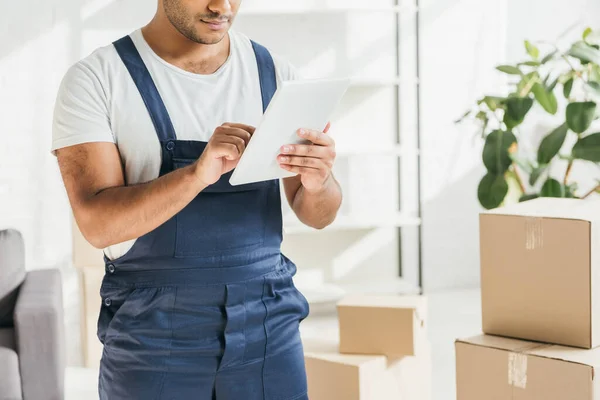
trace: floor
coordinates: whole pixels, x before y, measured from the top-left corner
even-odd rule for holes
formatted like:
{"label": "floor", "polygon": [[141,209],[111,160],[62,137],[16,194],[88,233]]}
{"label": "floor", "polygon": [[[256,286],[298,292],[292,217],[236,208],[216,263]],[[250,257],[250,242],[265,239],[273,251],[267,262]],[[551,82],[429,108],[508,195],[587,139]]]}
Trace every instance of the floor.
{"label": "floor", "polygon": [[[459,337],[467,337],[478,334],[481,329],[481,319],[479,290],[468,290],[438,293],[428,295],[429,310],[428,321],[429,326],[428,331],[432,346],[433,381],[433,400],[455,400],[455,383],[454,340]],[[97,400],[97,371],[78,368],[69,368],[67,372],[66,387],[67,393],[66,400]],[[315,334],[335,334],[336,325],[335,320],[328,316],[321,310],[316,310],[314,314],[303,323],[303,335],[308,336]]]}

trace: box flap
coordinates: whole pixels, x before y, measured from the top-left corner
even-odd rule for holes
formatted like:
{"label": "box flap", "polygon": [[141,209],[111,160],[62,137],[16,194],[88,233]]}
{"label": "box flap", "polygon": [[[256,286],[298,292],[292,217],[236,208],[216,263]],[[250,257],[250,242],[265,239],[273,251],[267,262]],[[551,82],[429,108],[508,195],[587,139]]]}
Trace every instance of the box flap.
{"label": "box flap", "polygon": [[356,355],[340,354],[338,351],[339,346],[337,342],[333,340],[303,339],[304,352],[305,358],[313,358],[348,365],[360,367],[360,366],[372,363],[379,363],[382,367],[386,365],[386,357],[381,355]]}
{"label": "box flap", "polygon": [[530,217],[539,217],[580,220],[589,221],[600,221],[600,201],[594,200],[566,199],[564,198],[540,198],[482,212],[483,215],[489,214],[494,215],[506,215]]}
{"label": "box flap", "polygon": [[492,348],[502,350],[550,359],[554,359],[595,367],[600,367],[600,347],[591,350],[561,346],[537,342],[532,342],[489,335],[481,335],[465,339],[457,339],[456,343],[464,343],[482,347]]}
{"label": "box flap", "polygon": [[546,346],[550,346],[550,345],[542,343],[521,340],[489,335],[480,335],[464,339],[457,339],[456,342],[469,344],[483,347],[492,348],[514,352],[523,352],[537,347]]}
{"label": "box flap", "polygon": [[395,308],[406,309],[416,309],[421,313],[425,313],[427,302],[425,296],[401,295],[380,296],[378,295],[365,295],[357,294],[355,295],[350,295],[345,297],[337,303],[338,306],[365,307]]}
{"label": "box flap", "polygon": [[537,348],[527,351],[528,354],[546,358],[550,358],[576,363],[593,367],[600,367],[600,348],[597,348],[588,350],[555,345],[554,345],[542,348]]}

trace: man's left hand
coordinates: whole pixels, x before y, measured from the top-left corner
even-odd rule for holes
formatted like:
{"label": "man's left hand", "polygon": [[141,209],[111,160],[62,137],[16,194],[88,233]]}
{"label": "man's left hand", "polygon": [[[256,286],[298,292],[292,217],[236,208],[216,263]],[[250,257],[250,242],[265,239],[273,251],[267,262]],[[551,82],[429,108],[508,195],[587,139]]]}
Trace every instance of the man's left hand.
{"label": "man's left hand", "polygon": [[300,175],[301,182],[304,189],[310,192],[318,192],[322,190],[330,178],[333,165],[336,157],[335,142],[327,133],[331,124],[327,124],[327,126],[323,132],[307,129],[302,129],[298,130],[298,135],[303,139],[310,141],[312,143],[306,145],[292,144],[283,146],[280,150],[281,154],[278,157],[278,161],[281,167],[286,170]]}

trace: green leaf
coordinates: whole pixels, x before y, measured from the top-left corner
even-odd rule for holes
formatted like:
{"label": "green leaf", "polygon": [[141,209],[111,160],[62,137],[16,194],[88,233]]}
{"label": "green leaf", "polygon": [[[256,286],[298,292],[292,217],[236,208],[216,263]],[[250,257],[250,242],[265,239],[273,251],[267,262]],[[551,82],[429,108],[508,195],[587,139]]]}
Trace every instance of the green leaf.
{"label": "green leaf", "polygon": [[541,60],[541,64],[545,64],[554,58],[554,56],[559,52],[556,50],[548,54]]}
{"label": "green leaf", "polygon": [[591,71],[590,70],[589,80],[592,81],[600,83],[600,65],[593,65]]}
{"label": "green leaf", "polygon": [[519,202],[523,202],[535,199],[540,197],[539,194],[524,194],[524,195],[520,197]]}
{"label": "green leaf", "polygon": [[502,174],[498,175],[487,173],[482,179],[478,187],[478,198],[481,205],[487,209],[493,209],[499,207],[502,203],[508,192],[508,185],[503,175]]}
{"label": "green leaf", "polygon": [[529,180],[529,182],[530,186],[534,186],[537,182],[543,173],[547,170],[548,166],[546,165],[542,165],[542,166],[535,168],[530,175]]}
{"label": "green leaf", "polygon": [[497,110],[497,109],[502,107],[503,103],[506,99],[507,98],[492,96],[485,96],[483,100],[490,110],[493,111]]}
{"label": "green leaf", "polygon": [[539,56],[539,49],[534,45],[530,42],[526,40],[525,42],[525,46],[528,54],[534,59],[537,59]]}
{"label": "green leaf", "polygon": [[543,139],[539,147],[538,152],[537,159],[539,164],[549,164],[552,159],[556,156],[562,147],[564,143],[568,131],[568,127],[566,123],[562,124],[562,125],[555,129]]}
{"label": "green leaf", "polygon": [[589,27],[584,30],[586,31],[584,31],[582,36],[583,40],[586,40],[587,38],[593,31],[591,27]]}
{"label": "green leaf", "polygon": [[563,91],[564,96],[567,100],[569,98],[573,87],[574,81],[574,80],[575,79],[571,78],[564,84]]}
{"label": "green leaf", "polygon": [[532,91],[536,99],[545,110],[552,115],[556,114],[558,107],[557,99],[553,93],[549,91],[543,86],[539,82],[533,85]]}
{"label": "green leaf", "polygon": [[515,127],[519,125],[523,122],[525,117],[531,108],[533,104],[533,99],[527,98],[512,97],[506,100],[506,111],[504,115],[504,122],[509,130],[511,130]]}
{"label": "green leaf", "polygon": [[[525,75],[517,85],[517,93],[516,97],[524,97],[528,95],[532,87],[534,82],[539,80],[541,78],[536,70]],[[524,89],[528,88],[528,90]]]}
{"label": "green leaf", "polygon": [[522,74],[521,70],[517,67],[509,65],[499,65],[501,66],[497,66],[496,69],[507,74],[514,75],[522,75]]}
{"label": "green leaf", "polygon": [[590,134],[578,140],[573,147],[572,152],[574,158],[584,160],[595,162],[600,162],[600,132],[598,133]]}
{"label": "green leaf", "polygon": [[587,85],[591,93],[600,99],[600,83],[596,82],[589,81],[588,83],[587,81]]}
{"label": "green leaf", "polygon": [[537,67],[541,65],[541,63],[537,61],[527,61],[525,62],[519,63],[519,65],[531,66],[532,67]]}
{"label": "green leaf", "polygon": [[563,188],[561,184],[556,180],[550,177],[543,185],[540,193],[541,197],[559,197],[557,198],[563,197]]}
{"label": "green leaf", "polygon": [[595,116],[596,108],[596,103],[592,102],[573,102],[568,105],[566,111],[566,117],[569,128],[576,133],[580,134],[586,131],[590,126]]}
{"label": "green leaf", "polygon": [[600,50],[596,49],[595,47],[591,46],[584,42],[576,42],[570,49],[568,54],[578,59],[584,63],[588,63],[591,62],[596,64],[600,64]]}
{"label": "green leaf", "polygon": [[550,83],[547,87],[547,89],[549,92],[553,92],[557,85],[559,81],[560,77],[558,77]]}
{"label": "green leaf", "polygon": [[482,155],[483,162],[489,172],[495,174],[502,174],[506,172],[512,163],[509,153],[510,148],[517,140],[513,133],[500,130],[495,130],[487,136]]}

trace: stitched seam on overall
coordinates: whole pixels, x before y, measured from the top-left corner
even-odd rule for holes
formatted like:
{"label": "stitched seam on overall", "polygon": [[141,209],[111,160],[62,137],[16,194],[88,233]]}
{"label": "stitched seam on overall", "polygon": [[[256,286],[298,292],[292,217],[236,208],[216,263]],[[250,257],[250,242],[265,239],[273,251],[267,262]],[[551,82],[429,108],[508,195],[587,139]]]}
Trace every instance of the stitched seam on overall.
{"label": "stitched seam on overall", "polygon": [[[173,311],[177,296],[177,287],[174,287],[173,301],[171,305],[171,309],[169,321],[169,328],[171,335],[169,342],[169,353],[165,360],[168,360],[171,356],[172,352],[173,332]],[[163,391],[166,378],[169,372],[169,367],[167,366],[164,373],[163,372],[161,384],[159,392],[158,399],[162,398]]]}
{"label": "stitched seam on overall", "polygon": [[262,381],[263,395],[263,399],[266,399],[265,380],[265,368],[268,343],[267,325],[268,315],[268,309],[265,302],[265,292],[267,288],[267,281],[265,277],[263,280],[263,293],[261,298],[261,302],[262,302],[265,309],[265,317],[263,323],[263,327],[265,335],[265,348],[264,352],[262,370],[261,375]]}
{"label": "stitched seam on overall", "polygon": [[304,392],[292,398],[286,399],[289,400],[298,400],[306,398],[306,397],[308,393],[307,391]]}

